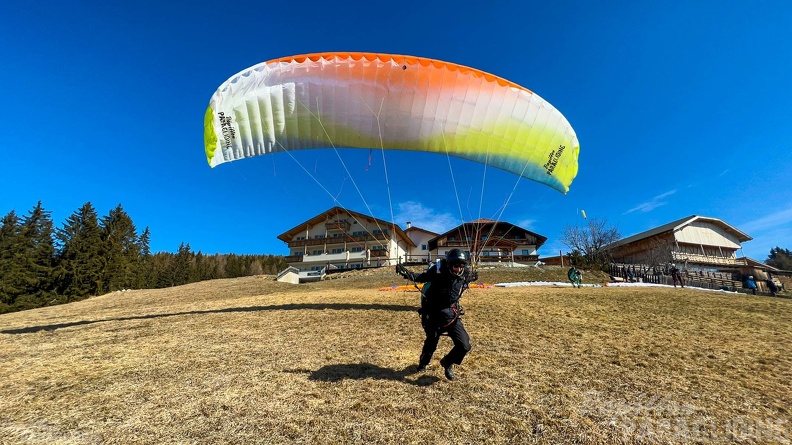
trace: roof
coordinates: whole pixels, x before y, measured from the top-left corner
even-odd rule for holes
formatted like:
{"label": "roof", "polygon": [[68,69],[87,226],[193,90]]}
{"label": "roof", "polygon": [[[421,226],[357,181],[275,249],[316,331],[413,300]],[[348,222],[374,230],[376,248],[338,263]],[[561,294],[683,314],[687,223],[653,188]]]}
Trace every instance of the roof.
{"label": "roof", "polygon": [[749,257],[742,257],[741,259],[745,260],[746,264],[753,267],[766,270],[773,272],[780,272],[781,270]]}
{"label": "roof", "polygon": [[415,245],[402,229],[398,225],[354,211],[343,208],[339,206],[335,206],[296,226],[279,235],[277,238],[287,243],[292,241],[294,237],[298,235],[304,231],[306,226],[314,226],[325,222],[328,218],[328,216],[335,217],[338,215],[347,215],[360,223],[367,221],[373,221],[384,228],[392,228],[394,233],[414,247]]}
{"label": "roof", "polygon": [[480,218],[473,221],[468,222],[467,224],[482,224],[497,223],[502,221],[498,221],[485,218]]}
{"label": "roof", "polygon": [[606,247],[609,249],[629,244],[641,240],[667,233],[672,233],[694,222],[699,221],[713,223],[721,227],[728,232],[734,235],[741,243],[747,241],[752,240],[752,238],[743,232],[723,221],[721,219],[695,215],[690,216],[659,226],[655,228],[620,240],[610,244]]}
{"label": "roof", "polygon": [[[442,234],[438,235],[430,240],[429,239],[430,249],[436,246],[437,241],[441,238],[460,231],[463,226],[484,226],[492,224],[500,224],[510,226],[519,229],[536,237],[537,241],[536,245],[537,249],[547,241],[547,238],[543,236],[518,226],[505,221],[499,221],[487,219],[478,219],[473,221],[464,223],[449,230]],[[511,231],[510,227],[509,231]]]}
{"label": "roof", "polygon": [[405,230],[405,234],[414,231],[420,231],[434,236],[438,235],[437,233],[424,229],[415,226],[411,226]]}

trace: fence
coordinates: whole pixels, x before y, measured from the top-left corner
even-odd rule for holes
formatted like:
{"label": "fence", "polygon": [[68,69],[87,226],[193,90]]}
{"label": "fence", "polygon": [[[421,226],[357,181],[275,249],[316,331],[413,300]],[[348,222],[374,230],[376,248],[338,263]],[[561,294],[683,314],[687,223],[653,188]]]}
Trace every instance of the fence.
{"label": "fence", "polygon": [[[685,286],[742,293],[747,294],[753,294],[752,290],[745,287],[743,281],[746,277],[738,271],[730,272],[719,272],[688,270],[683,270],[681,273]],[[607,271],[613,278],[617,277],[629,282],[639,282],[673,285],[673,280],[665,266],[653,266],[637,264],[610,263]],[[773,280],[778,288],[776,293],[771,292],[769,284],[762,280],[756,281],[757,286],[756,295],[777,296],[791,298],[787,295],[778,295],[778,292],[785,292],[787,287],[779,279]]]}
{"label": "fence", "polygon": [[[674,285],[673,279],[665,267],[636,264],[629,264],[611,263],[608,267],[608,273],[613,277],[619,277],[628,282],[642,282],[656,284]],[[742,281],[735,274],[719,272],[693,271],[683,270],[681,274],[685,286],[746,293],[751,293],[750,289],[744,289]]]}

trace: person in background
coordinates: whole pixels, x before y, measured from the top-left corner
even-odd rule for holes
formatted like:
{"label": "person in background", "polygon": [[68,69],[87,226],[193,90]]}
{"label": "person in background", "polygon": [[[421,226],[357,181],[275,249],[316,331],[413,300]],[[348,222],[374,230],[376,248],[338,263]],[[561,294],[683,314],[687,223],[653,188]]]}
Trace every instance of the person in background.
{"label": "person in background", "polygon": [[572,283],[573,287],[581,288],[582,278],[582,272],[573,265],[568,271],[568,278]]}
{"label": "person in background", "polygon": [[672,277],[674,287],[677,287],[677,283],[678,281],[682,288],[684,288],[684,281],[679,269],[678,269],[674,263],[671,263],[670,273]]}
{"label": "person in background", "polygon": [[778,291],[778,287],[775,283],[770,275],[768,273],[768,277],[766,281],[766,284],[771,294],[771,296],[775,296]]}
{"label": "person in background", "polygon": [[753,295],[756,295],[756,292],[757,286],[754,280],[754,276],[749,276],[747,280],[746,281],[746,287],[751,290]]}

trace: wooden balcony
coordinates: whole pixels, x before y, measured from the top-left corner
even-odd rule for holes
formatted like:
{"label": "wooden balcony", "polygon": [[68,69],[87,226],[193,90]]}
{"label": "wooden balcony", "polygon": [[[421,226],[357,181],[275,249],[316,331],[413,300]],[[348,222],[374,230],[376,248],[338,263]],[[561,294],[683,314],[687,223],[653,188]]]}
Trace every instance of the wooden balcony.
{"label": "wooden balcony", "polygon": [[[415,255],[410,255],[404,258],[407,263],[426,264],[435,262],[438,259],[444,259],[445,255],[429,254],[419,254]],[[512,255],[504,253],[500,256],[491,255],[489,256],[482,256],[478,258],[478,264],[485,263],[503,263],[512,261]],[[517,255],[515,254],[513,258],[515,262],[527,263],[529,264],[537,262],[539,259],[539,255]]]}
{"label": "wooden balcony", "polygon": [[539,260],[539,255],[514,255],[514,259],[515,261],[526,262],[535,262]]}
{"label": "wooden balcony", "polygon": [[[352,251],[343,251],[345,252],[334,253],[295,255],[284,256],[285,261],[290,264],[300,263],[311,264],[323,263],[356,262],[367,261],[366,251],[350,252]],[[370,250],[369,259],[373,259],[388,258],[389,254],[389,250]]]}
{"label": "wooden balcony", "polygon": [[389,253],[388,254],[388,250],[370,250],[370,257],[373,258],[377,258],[388,257]]}
{"label": "wooden balcony", "polygon": [[[512,262],[512,256],[508,254],[504,254],[499,257],[497,256],[481,256],[479,259],[479,263],[494,262]],[[514,254],[513,259],[516,262],[533,263],[539,260],[539,255],[518,255]]]}
{"label": "wooden balcony", "polygon": [[308,246],[323,245],[326,243],[326,239],[325,238],[321,239],[310,239],[296,240],[288,243],[288,247],[290,248]]}
{"label": "wooden balcony", "polygon": [[339,237],[330,237],[314,239],[295,240],[288,243],[289,249],[298,247],[324,245],[338,245],[359,243],[362,244],[367,242],[376,241],[387,242],[390,238],[385,234],[379,234],[375,235],[363,235]]}
{"label": "wooden balcony", "polygon": [[513,248],[520,245],[531,245],[535,243],[520,237],[517,239],[492,236],[485,240],[468,241],[458,240],[453,241],[447,240],[438,240],[437,247],[472,247],[474,243],[478,246],[496,247],[499,246]]}
{"label": "wooden balcony", "polygon": [[441,240],[437,242],[437,247],[468,247],[472,245],[472,241],[460,241],[462,240],[457,241]]}
{"label": "wooden balcony", "polygon": [[690,262],[717,265],[730,265],[734,266],[739,265],[745,265],[745,262],[741,259],[730,257],[709,256],[709,255],[687,253],[681,252],[672,252],[675,262],[683,262],[686,260]]}
{"label": "wooden balcony", "polygon": [[338,230],[346,232],[351,228],[351,224],[347,221],[338,221],[334,222],[327,222],[325,225],[326,230],[331,231],[335,230],[338,231]]}

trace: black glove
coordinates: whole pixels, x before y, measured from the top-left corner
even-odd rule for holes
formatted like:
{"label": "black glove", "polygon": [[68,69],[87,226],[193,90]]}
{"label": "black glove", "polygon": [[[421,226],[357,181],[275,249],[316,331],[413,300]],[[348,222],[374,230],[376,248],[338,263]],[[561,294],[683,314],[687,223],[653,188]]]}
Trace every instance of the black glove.
{"label": "black glove", "polygon": [[409,280],[414,281],[415,277],[414,273],[406,269],[402,264],[398,264],[396,267],[396,273]]}

